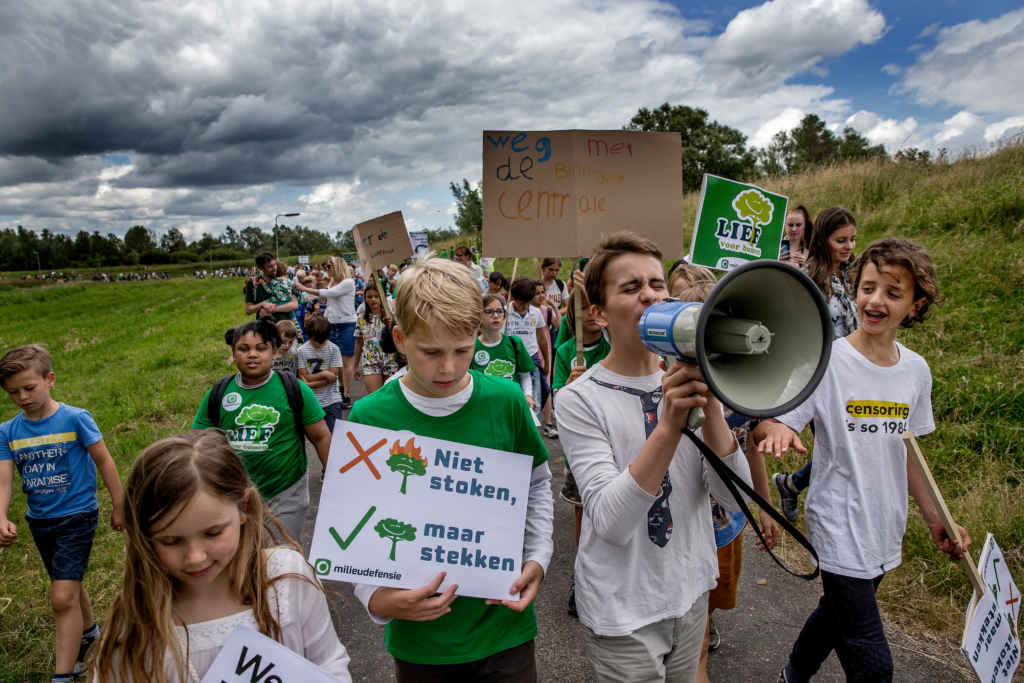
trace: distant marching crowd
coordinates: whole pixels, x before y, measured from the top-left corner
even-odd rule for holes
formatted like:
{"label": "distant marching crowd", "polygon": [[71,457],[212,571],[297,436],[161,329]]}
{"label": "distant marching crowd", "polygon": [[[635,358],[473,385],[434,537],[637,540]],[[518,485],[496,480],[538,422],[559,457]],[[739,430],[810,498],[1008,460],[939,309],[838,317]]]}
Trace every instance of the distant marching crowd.
{"label": "distant marching crowd", "polygon": [[[710,615],[736,606],[742,555],[743,507],[682,434],[691,408],[702,407],[707,415],[699,436],[716,457],[770,503],[773,488],[786,517],[795,522],[802,490],[808,535],[818,554],[823,594],[788,655],[777,653],[782,683],[806,683],[834,651],[850,682],[892,681],[894,666],[874,594],[886,573],[900,565],[910,495],[914,496],[938,549],[958,558],[971,543],[948,538],[900,439],[907,430],[920,437],[933,431],[930,370],[924,358],[894,340],[898,330],[922,324],[941,299],[934,262],[923,248],[895,237],[873,243],[855,256],[857,222],[847,209],[830,206],[816,217],[800,206],[788,214],[781,259],[805,270],[827,299],[836,338],[826,373],[811,398],[788,414],[762,421],[729,412],[709,390],[697,367],[680,361],[669,368],[640,342],[637,321],[649,306],[668,297],[703,302],[717,281],[714,272],[681,259],[666,270],[659,245],[628,231],[604,236],[583,269],[560,281],[561,259],[543,259],[540,278],[507,279],[467,245],[365,275],[338,255],[307,269],[292,269],[265,251],[252,269],[227,269],[223,275],[244,275],[244,311],[255,319],[225,333],[237,371],[215,382],[200,401],[189,433],[160,440],[139,453],[123,483],[91,413],[54,400],[57,378],[46,348],[32,344],[9,350],[0,361],[0,381],[21,412],[0,429],[0,547],[24,537],[9,516],[15,468],[27,498],[26,524],[50,577],[56,632],[56,682],[91,674],[96,681],[199,682],[239,623],[257,630],[347,682],[349,654],[336,634],[325,590],[298,545],[310,502],[307,439],[326,471],[334,426],[340,419],[533,457],[520,575],[510,588],[517,601],[456,597],[457,584],[439,594],[446,572],[415,590],[356,584],[365,615],[342,615],[384,626],[384,640],[399,683],[451,681],[536,682],[536,598],[553,555],[554,501],[545,438],[560,438],[565,452],[560,500],[575,507],[576,570],[567,608],[578,620],[585,651],[563,655],[585,658],[594,681],[707,681],[707,656],[721,641]],[[110,526],[125,533],[124,576],[101,633],[83,583],[98,522],[97,470],[111,496]],[[809,424],[817,439],[813,459],[797,472],[766,475],[765,456],[807,451],[799,436]],[[777,525],[764,513],[759,515],[764,551],[778,542]],[[897,406],[884,420],[849,405]],[[361,379],[369,395],[352,404],[351,386]],[[582,329],[583,364],[577,364],[575,330]],[[582,321],[571,304],[575,289],[582,298]]]}

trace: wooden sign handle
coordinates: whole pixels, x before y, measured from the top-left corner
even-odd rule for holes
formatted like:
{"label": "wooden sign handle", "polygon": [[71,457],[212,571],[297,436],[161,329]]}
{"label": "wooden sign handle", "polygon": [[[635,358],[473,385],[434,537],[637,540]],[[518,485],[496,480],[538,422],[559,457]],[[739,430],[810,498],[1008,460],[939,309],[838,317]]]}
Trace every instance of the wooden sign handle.
{"label": "wooden sign handle", "polygon": [[515,280],[519,261],[519,257],[515,258],[511,279],[508,282],[508,291],[507,289],[508,300],[506,303],[506,323],[507,321],[508,313],[511,309],[512,303],[512,299],[511,290],[512,284]]}
{"label": "wooden sign handle", "polygon": [[542,281],[542,275],[538,258],[534,257],[532,260],[534,266],[536,278],[538,281]]}
{"label": "wooden sign handle", "polygon": [[374,282],[381,300],[381,306],[382,314],[390,318],[392,313],[388,304],[387,297],[384,289],[379,277],[378,271],[373,271],[372,276]]}
{"label": "wooden sign handle", "polygon": [[[582,293],[580,287],[574,285],[573,294],[573,300],[575,319],[575,329],[576,353],[577,365],[584,365],[584,349],[583,332],[582,309]],[[569,278],[574,278],[575,273],[579,268],[580,259],[578,257],[573,259],[572,271]]]}
{"label": "wooden sign handle", "polygon": [[[912,433],[908,431],[903,435],[903,440],[907,447],[908,455],[913,462],[928,492],[929,496],[937,511],[948,536],[962,545],[962,539],[954,521],[941,493],[938,488],[918,443]],[[968,551],[964,550],[960,561],[978,597],[984,594],[985,586],[980,574]]]}

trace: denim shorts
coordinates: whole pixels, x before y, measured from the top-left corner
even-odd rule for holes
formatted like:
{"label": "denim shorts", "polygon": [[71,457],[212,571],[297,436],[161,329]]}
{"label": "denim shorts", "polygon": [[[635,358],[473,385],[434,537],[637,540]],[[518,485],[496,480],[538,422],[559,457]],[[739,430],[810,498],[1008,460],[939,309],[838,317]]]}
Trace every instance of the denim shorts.
{"label": "denim shorts", "polygon": [[26,518],[34,541],[39,551],[51,581],[65,580],[82,581],[87,570],[91,551],[98,524],[98,509],[62,517],[41,519]]}
{"label": "denim shorts", "polygon": [[333,433],[335,422],[342,419],[343,415],[342,402],[338,401],[327,406],[322,406],[325,413],[324,420],[331,434]]}
{"label": "denim shorts", "polygon": [[350,323],[331,323],[331,328],[330,341],[338,347],[342,356],[354,356],[356,323],[351,321]]}

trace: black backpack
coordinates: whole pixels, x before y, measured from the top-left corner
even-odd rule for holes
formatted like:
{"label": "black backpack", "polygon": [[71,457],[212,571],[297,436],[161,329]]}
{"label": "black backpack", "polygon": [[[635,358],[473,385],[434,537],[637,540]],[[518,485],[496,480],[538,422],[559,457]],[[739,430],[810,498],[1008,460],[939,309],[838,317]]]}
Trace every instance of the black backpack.
{"label": "black backpack", "polygon": [[[283,383],[289,407],[292,411],[296,430],[300,437],[305,436],[305,427],[302,421],[302,416],[304,405],[304,400],[298,378],[289,372],[275,372]],[[221,378],[216,382],[211,390],[208,402],[208,420],[219,429],[219,422],[222,400],[228,385],[235,375],[230,375]]]}

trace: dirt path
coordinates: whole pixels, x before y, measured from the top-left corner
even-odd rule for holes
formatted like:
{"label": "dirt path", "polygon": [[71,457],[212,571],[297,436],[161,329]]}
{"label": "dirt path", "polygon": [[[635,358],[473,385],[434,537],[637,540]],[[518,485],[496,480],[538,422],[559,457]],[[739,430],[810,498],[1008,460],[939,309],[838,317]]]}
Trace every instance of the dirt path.
{"label": "dirt path", "polygon": [[[764,553],[758,552],[749,534],[745,539],[738,608],[715,615],[723,639],[720,649],[712,653],[709,662],[709,679],[734,683],[774,683],[803,624],[820,597],[820,582],[809,583],[784,573]],[[562,479],[562,449],[559,440],[544,439],[551,456],[555,505],[554,555],[536,605],[539,630],[536,646],[541,681],[564,683],[591,681],[582,646],[580,623],[567,615],[565,605],[572,578],[574,555],[572,507],[556,498]],[[370,622],[349,584],[333,583],[332,587],[347,597],[347,601],[333,600],[338,608],[337,631],[352,659],[350,670],[356,683],[394,681],[393,660],[383,647],[383,629]],[[896,665],[895,680],[940,683],[970,680],[934,657],[912,651],[915,645],[897,630],[886,625]],[[319,476],[311,476],[311,501],[302,543],[308,552],[320,494]],[[834,654],[815,678],[816,683],[840,683],[846,679]],[[351,387],[354,400],[364,393],[361,382]],[[320,463],[313,454],[309,467],[319,475]],[[759,586],[756,579],[767,579],[767,583]]]}

